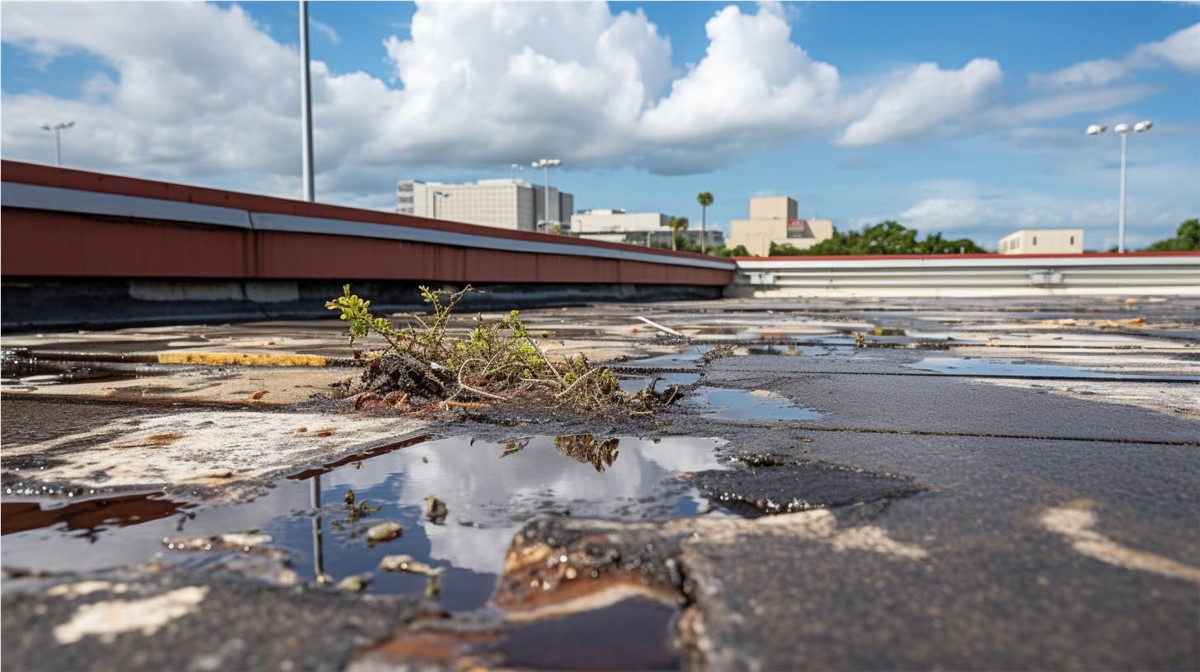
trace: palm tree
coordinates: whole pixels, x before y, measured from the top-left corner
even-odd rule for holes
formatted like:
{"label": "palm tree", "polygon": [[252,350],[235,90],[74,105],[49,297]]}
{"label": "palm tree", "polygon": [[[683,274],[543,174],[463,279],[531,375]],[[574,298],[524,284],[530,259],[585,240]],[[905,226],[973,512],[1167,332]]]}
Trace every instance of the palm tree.
{"label": "palm tree", "polygon": [[677,250],[677,245],[676,236],[678,231],[683,230],[687,230],[689,222],[687,217],[677,217],[671,216],[668,221],[668,227],[670,227],[672,231],[672,249],[673,251]]}
{"label": "palm tree", "polygon": [[714,196],[709,192],[705,191],[698,194],[697,199],[702,208],[701,238],[700,236],[701,250],[702,254],[706,253],[705,246],[706,210],[714,201]]}

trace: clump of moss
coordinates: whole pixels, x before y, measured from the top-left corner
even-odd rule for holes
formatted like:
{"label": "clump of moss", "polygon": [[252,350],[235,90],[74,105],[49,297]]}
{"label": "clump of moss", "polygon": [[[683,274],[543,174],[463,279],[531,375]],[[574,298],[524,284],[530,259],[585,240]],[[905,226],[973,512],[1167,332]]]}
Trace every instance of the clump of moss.
{"label": "clump of moss", "polygon": [[477,315],[474,326],[464,337],[448,333],[448,326],[455,307],[467,293],[474,291],[470,286],[455,292],[419,287],[424,301],[430,305],[431,313],[415,317],[416,324],[402,328],[370,312],[370,302],[350,293],[350,286],[345,284],[343,295],[325,304],[328,309],[340,311],[340,319],[347,322],[349,342],[374,334],[383,338],[388,347],[367,353],[370,360],[360,382],[358,400],[380,401],[396,408],[420,408],[431,404],[477,406],[494,403],[523,402],[584,412],[622,409],[634,413],[648,413],[662,398],[660,393],[625,394],[612,370],[592,365],[583,354],[551,361],[542,351],[514,309],[494,322]]}

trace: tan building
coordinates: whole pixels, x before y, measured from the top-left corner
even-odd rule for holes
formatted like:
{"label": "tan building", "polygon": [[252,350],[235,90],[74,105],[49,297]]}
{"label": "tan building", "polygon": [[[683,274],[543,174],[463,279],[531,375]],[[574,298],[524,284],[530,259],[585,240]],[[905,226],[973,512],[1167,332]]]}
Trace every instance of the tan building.
{"label": "tan building", "polygon": [[544,215],[546,199],[544,187],[512,179],[494,179],[465,184],[457,184],[404,180],[397,184],[397,212],[419,216],[515,230],[534,231],[545,229],[544,222],[566,229],[574,206],[573,195],[559,191],[552,186],[549,190],[550,217]]}
{"label": "tan building", "polygon": [[998,251],[1002,254],[1077,254],[1083,252],[1083,229],[1026,229],[1017,231],[1001,239],[998,244]]}
{"label": "tan building", "polygon": [[790,245],[799,249],[806,249],[833,236],[833,220],[806,220],[798,218],[798,204],[793,198],[782,196],[751,197],[749,204],[749,219],[734,220],[730,223],[731,233],[727,241],[728,247],[744,246],[750,254],[757,256],[768,256],[772,243]]}

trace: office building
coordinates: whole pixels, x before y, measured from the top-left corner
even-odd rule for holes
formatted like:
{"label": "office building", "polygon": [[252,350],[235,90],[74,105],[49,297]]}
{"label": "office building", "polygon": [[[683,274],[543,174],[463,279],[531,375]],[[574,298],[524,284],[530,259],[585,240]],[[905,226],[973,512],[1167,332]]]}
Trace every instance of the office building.
{"label": "office building", "polygon": [[[544,187],[513,179],[494,179],[462,184],[404,180],[397,183],[397,213],[508,229],[530,231],[567,229],[574,206],[573,195],[550,186],[548,198]],[[550,208],[549,217],[544,212],[548,200]]]}
{"label": "office building", "polygon": [[731,232],[727,242],[731,248],[742,244],[751,255],[768,256],[772,244],[789,245],[799,249],[806,249],[832,237],[833,231],[832,220],[811,219],[807,220],[798,218],[798,204],[793,198],[782,196],[759,196],[749,199],[749,219],[733,220],[730,224]]}

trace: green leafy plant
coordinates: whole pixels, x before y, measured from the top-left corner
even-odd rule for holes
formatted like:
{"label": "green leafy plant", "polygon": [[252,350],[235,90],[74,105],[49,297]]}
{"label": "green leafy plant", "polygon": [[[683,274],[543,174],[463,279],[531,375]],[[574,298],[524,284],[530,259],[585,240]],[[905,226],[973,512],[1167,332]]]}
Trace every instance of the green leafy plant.
{"label": "green leafy plant", "polygon": [[489,321],[477,315],[474,326],[462,337],[448,333],[454,309],[466,294],[475,290],[469,286],[456,292],[419,287],[423,300],[431,306],[430,315],[412,317],[416,324],[399,328],[386,318],[376,316],[370,310],[370,302],[351,293],[350,286],[345,284],[342,295],[326,303],[327,309],[340,311],[340,319],[348,323],[347,330],[350,343],[372,334],[382,337],[389,346],[381,351],[370,352],[368,356],[376,360],[392,356],[413,358],[423,370],[431,371],[448,390],[443,404],[480,400],[505,402],[522,400],[587,410],[629,407],[636,398],[645,411],[650,404],[645,399],[623,393],[615,375],[608,369],[594,366],[581,354],[551,362],[531,336],[516,309],[497,320]]}
{"label": "green leafy plant", "polygon": [[399,342],[401,336],[389,320],[376,317],[369,312],[370,302],[350,293],[350,284],[343,285],[344,295],[325,303],[327,309],[341,311],[340,320],[348,322],[348,343],[353,344],[356,339],[365,337],[373,332],[383,337],[395,351],[400,352],[404,351]]}

